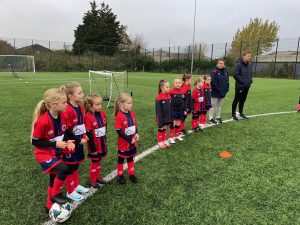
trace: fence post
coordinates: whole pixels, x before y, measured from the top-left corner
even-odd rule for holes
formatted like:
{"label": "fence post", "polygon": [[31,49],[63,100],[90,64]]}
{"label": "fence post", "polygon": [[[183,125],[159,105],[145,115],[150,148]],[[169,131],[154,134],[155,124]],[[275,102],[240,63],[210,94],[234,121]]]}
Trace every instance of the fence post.
{"label": "fence post", "polygon": [[297,50],[296,57],[295,66],[294,75],[294,79],[296,79],[297,71],[297,66],[298,60],[299,50],[300,40],[300,36],[298,39]]}
{"label": "fence post", "polygon": [[46,72],[52,71],[52,69],[51,66],[52,68],[51,63],[51,41],[49,41],[49,71]]}
{"label": "fence post", "polygon": [[32,56],[34,56],[34,51],[33,42],[33,38],[32,40]]}
{"label": "fence post", "polygon": [[188,57],[187,64],[188,68],[190,68],[189,64],[190,60],[190,56],[189,58],[190,52],[190,44],[188,47]]}
{"label": "fence post", "polygon": [[65,41],[64,43],[64,52],[65,58],[64,56],[65,60],[65,72],[67,72],[67,61],[66,48]]}
{"label": "fence post", "polygon": [[115,48],[114,52],[115,64],[115,70],[118,71],[118,61],[117,57],[118,53],[117,55],[118,47],[117,46],[113,47]]}
{"label": "fence post", "polygon": [[180,59],[180,46],[178,46],[178,50],[177,59],[177,73],[179,73],[179,69]]}
{"label": "fence post", "polygon": [[144,52],[143,65],[143,72],[145,72],[145,65],[147,57],[147,50],[145,47]]}
{"label": "fence post", "polygon": [[225,46],[225,52],[224,57],[227,57],[227,45],[228,45],[226,41]]}
{"label": "fence post", "polygon": [[95,45],[91,44],[91,48],[92,60],[92,68],[94,71],[94,46]]}
{"label": "fence post", "polygon": [[161,74],[161,69],[162,55],[162,47],[160,50],[160,72]]}
{"label": "fence post", "polygon": [[257,46],[256,57],[255,64],[255,68],[254,75],[256,78],[257,66],[258,60],[259,50],[259,46],[260,42],[258,41]]}
{"label": "fence post", "polygon": [[211,48],[212,46],[211,51],[211,68],[213,68],[213,63],[212,62],[213,58],[214,44],[212,44]]}
{"label": "fence post", "polygon": [[169,60],[169,65],[170,63],[170,47],[169,45],[169,50],[168,54]]}
{"label": "fence post", "polygon": [[276,66],[277,59],[278,47],[279,39],[277,39],[276,44],[275,59],[274,61],[272,75],[274,79]]}
{"label": "fence post", "polygon": [[198,69],[198,76],[200,74],[200,70],[201,58],[201,54],[202,46],[200,43],[199,47],[199,51],[198,62],[199,60]]}
{"label": "fence post", "polygon": [[104,51],[103,49],[104,59],[104,69],[106,69],[106,49],[104,44]]}
{"label": "fence post", "polygon": [[155,63],[154,54],[154,49],[153,47],[152,52],[153,64],[152,68],[152,72],[154,72]]}
{"label": "fence post", "polygon": [[16,50],[15,41],[15,37],[14,39],[14,53],[16,56]]}

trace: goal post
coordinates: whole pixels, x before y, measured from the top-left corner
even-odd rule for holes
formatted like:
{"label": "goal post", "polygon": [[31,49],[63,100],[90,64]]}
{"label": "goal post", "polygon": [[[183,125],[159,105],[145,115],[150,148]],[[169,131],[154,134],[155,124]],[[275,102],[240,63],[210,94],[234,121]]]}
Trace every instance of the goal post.
{"label": "goal post", "polygon": [[0,55],[0,72],[11,72],[15,73],[20,72],[28,72],[35,73],[35,63],[34,56],[28,55]]}
{"label": "goal post", "polygon": [[126,71],[119,72],[109,71],[95,71],[89,70],[89,85],[90,93],[98,93],[102,97],[104,101],[108,101],[107,107],[111,107],[111,102],[115,101],[115,99],[117,95],[123,92],[127,92],[128,90],[128,72]]}

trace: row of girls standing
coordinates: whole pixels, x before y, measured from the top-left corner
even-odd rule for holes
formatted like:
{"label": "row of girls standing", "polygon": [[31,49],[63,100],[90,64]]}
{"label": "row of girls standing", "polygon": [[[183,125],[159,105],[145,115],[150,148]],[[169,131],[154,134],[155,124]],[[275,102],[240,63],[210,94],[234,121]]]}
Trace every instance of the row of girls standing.
{"label": "row of girls standing", "polygon": [[[79,165],[84,162],[85,157],[83,144],[87,142],[88,152],[87,156],[90,160],[90,181],[91,187],[99,189],[107,182],[102,178],[101,173],[102,159],[107,155],[106,132],[107,121],[105,111],[102,110],[102,98],[96,94],[90,94],[84,101],[84,106],[82,105],[84,96],[81,86],[77,83],[71,83],[59,88],[51,88],[44,93],[44,98],[39,102],[34,111],[31,142],[34,146],[34,156],[45,174],[49,174],[48,194],[45,208],[48,212],[54,202],[62,204],[72,201],[80,201],[84,199],[84,194],[91,190],[79,184]],[[115,127],[118,137],[117,167],[118,173],[118,181],[121,185],[125,183],[123,164],[125,159],[127,159],[129,179],[134,183],[138,182],[135,174],[133,157],[137,154],[137,143],[139,139],[135,115],[132,111],[132,99],[130,95],[124,93],[119,95],[116,100],[115,113]],[[62,190],[65,184],[66,188],[66,195],[62,195]]]}
{"label": "row of girls standing", "polygon": [[[158,127],[157,139],[159,148],[165,148],[176,142],[176,140],[183,141],[182,137],[188,133],[185,129],[185,121],[187,116],[191,115],[191,127],[193,132],[198,132],[208,125],[207,118],[207,114],[209,111],[209,123],[214,124],[216,123],[221,124],[222,120],[220,116],[221,112],[221,107],[225,96],[229,89],[229,81],[227,72],[225,68],[225,62],[223,59],[219,59],[215,68],[210,75],[206,75],[202,77],[197,78],[194,83],[194,88],[192,92],[191,88],[192,80],[193,78],[191,74],[184,74],[182,78],[176,78],[173,82],[173,89],[170,90],[170,83],[162,79],[159,83],[158,88],[158,94],[155,99],[156,119]],[[166,131],[169,126],[169,138],[167,139]],[[214,110],[216,113],[216,120],[213,119]]]}

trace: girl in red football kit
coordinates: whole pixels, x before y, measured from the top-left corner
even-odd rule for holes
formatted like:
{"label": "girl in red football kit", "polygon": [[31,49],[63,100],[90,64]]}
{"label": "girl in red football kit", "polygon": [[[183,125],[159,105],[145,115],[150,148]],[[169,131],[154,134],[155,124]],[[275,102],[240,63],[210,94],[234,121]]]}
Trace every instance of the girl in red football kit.
{"label": "girl in red football kit", "polygon": [[203,114],[204,110],[204,94],[203,87],[205,82],[203,78],[201,77],[202,78],[198,78],[195,82],[195,87],[192,93],[193,104],[193,108],[191,124],[192,128],[193,131],[196,132],[202,131],[201,127],[200,129],[199,117]]}
{"label": "girl in red football kit", "polygon": [[211,91],[212,93],[211,84],[211,77],[210,75],[206,75],[203,77],[204,81],[204,85],[202,87],[204,95],[204,108],[200,116],[200,125],[201,127],[205,127],[208,126],[207,119],[207,113],[210,109],[212,107],[211,102]]}
{"label": "girl in red football kit", "polygon": [[68,188],[71,184],[65,180],[70,173],[69,167],[62,160],[62,151],[66,154],[70,154],[74,153],[75,147],[74,143],[75,137],[69,128],[66,116],[61,112],[65,111],[67,104],[67,98],[65,92],[57,88],[48,89],[44,94],[44,99],[36,106],[33,118],[32,137],[32,143],[35,147],[34,151],[34,155],[37,161],[41,166],[44,173],[50,175],[50,182],[48,188],[48,196],[46,204],[47,212],[55,201],[61,205],[71,200],[61,194],[62,189],[65,182]]}
{"label": "girl in red football kit", "polygon": [[169,94],[170,88],[169,82],[165,81],[166,80],[162,80],[159,82],[158,89],[158,95],[157,95],[155,100],[156,116],[156,120],[158,127],[158,131],[157,135],[158,141],[158,146],[161,148],[165,148],[170,146],[170,144],[167,140],[166,131],[166,127],[171,125],[172,121],[172,112],[171,99],[171,95]]}
{"label": "girl in red football kit", "polygon": [[182,78],[183,83],[184,82],[181,88],[185,94],[185,101],[186,115],[184,115],[184,117],[180,125],[180,132],[184,134],[185,135],[189,133],[185,130],[185,121],[187,117],[187,115],[189,115],[191,114],[193,105],[192,104],[191,88],[192,78],[192,74],[184,74]]}
{"label": "girl in red football kit", "polygon": [[106,134],[106,130],[107,122],[106,115],[105,111],[101,110],[102,106],[103,98],[95,94],[89,94],[86,99],[84,103],[86,114],[84,120],[87,132],[88,139],[88,157],[91,161],[90,168],[90,181],[93,188],[100,189],[103,185],[107,183],[101,176],[101,169],[102,165],[101,162],[102,158],[106,157],[107,153]]}
{"label": "girl in red football kit", "polygon": [[67,197],[75,201],[80,201],[84,199],[83,193],[87,193],[90,189],[86,188],[79,184],[79,164],[84,161],[84,151],[83,144],[86,143],[86,129],[84,123],[84,108],[82,104],[84,95],[80,83],[68,83],[60,88],[65,91],[67,96],[68,104],[65,113],[67,117],[70,128],[73,132],[76,137],[76,141],[80,143],[75,145],[75,151],[72,155],[63,153],[63,160],[65,164],[68,164],[69,168],[72,172],[67,178],[72,185],[70,189],[67,189]]}
{"label": "girl in red football kit", "polygon": [[170,127],[169,138],[170,143],[173,144],[175,143],[175,140],[183,141],[182,137],[179,135],[180,131],[180,126],[186,115],[187,115],[185,101],[185,96],[186,98],[185,92],[182,88],[182,80],[181,78],[178,78],[174,79],[174,88],[169,92],[171,96],[172,100],[172,108],[173,126]]}
{"label": "girl in red football kit", "polygon": [[125,159],[127,159],[128,171],[129,178],[132,183],[137,183],[137,179],[135,175],[134,162],[134,156],[136,156],[137,150],[137,142],[139,139],[135,114],[132,110],[132,99],[130,95],[126,93],[121,93],[117,98],[115,102],[115,128],[118,135],[118,150],[117,157],[118,155],[117,166],[117,170],[118,182],[121,184],[125,184],[124,171],[123,166]]}

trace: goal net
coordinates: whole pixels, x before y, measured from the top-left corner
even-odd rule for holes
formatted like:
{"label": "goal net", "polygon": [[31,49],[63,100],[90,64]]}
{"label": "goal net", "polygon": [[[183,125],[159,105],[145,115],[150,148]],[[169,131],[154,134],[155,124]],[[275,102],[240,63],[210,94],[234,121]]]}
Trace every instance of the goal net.
{"label": "goal net", "polygon": [[110,107],[112,102],[114,102],[118,94],[129,91],[128,90],[128,75],[127,71],[120,72],[106,71],[91,71],[90,69],[89,73],[89,77],[90,93],[97,93],[101,95],[103,99],[103,100],[108,101],[107,107]]}
{"label": "goal net", "polygon": [[10,73],[15,74],[19,72],[30,72],[35,73],[35,65],[34,56],[26,55],[0,55],[0,72],[6,72]]}

